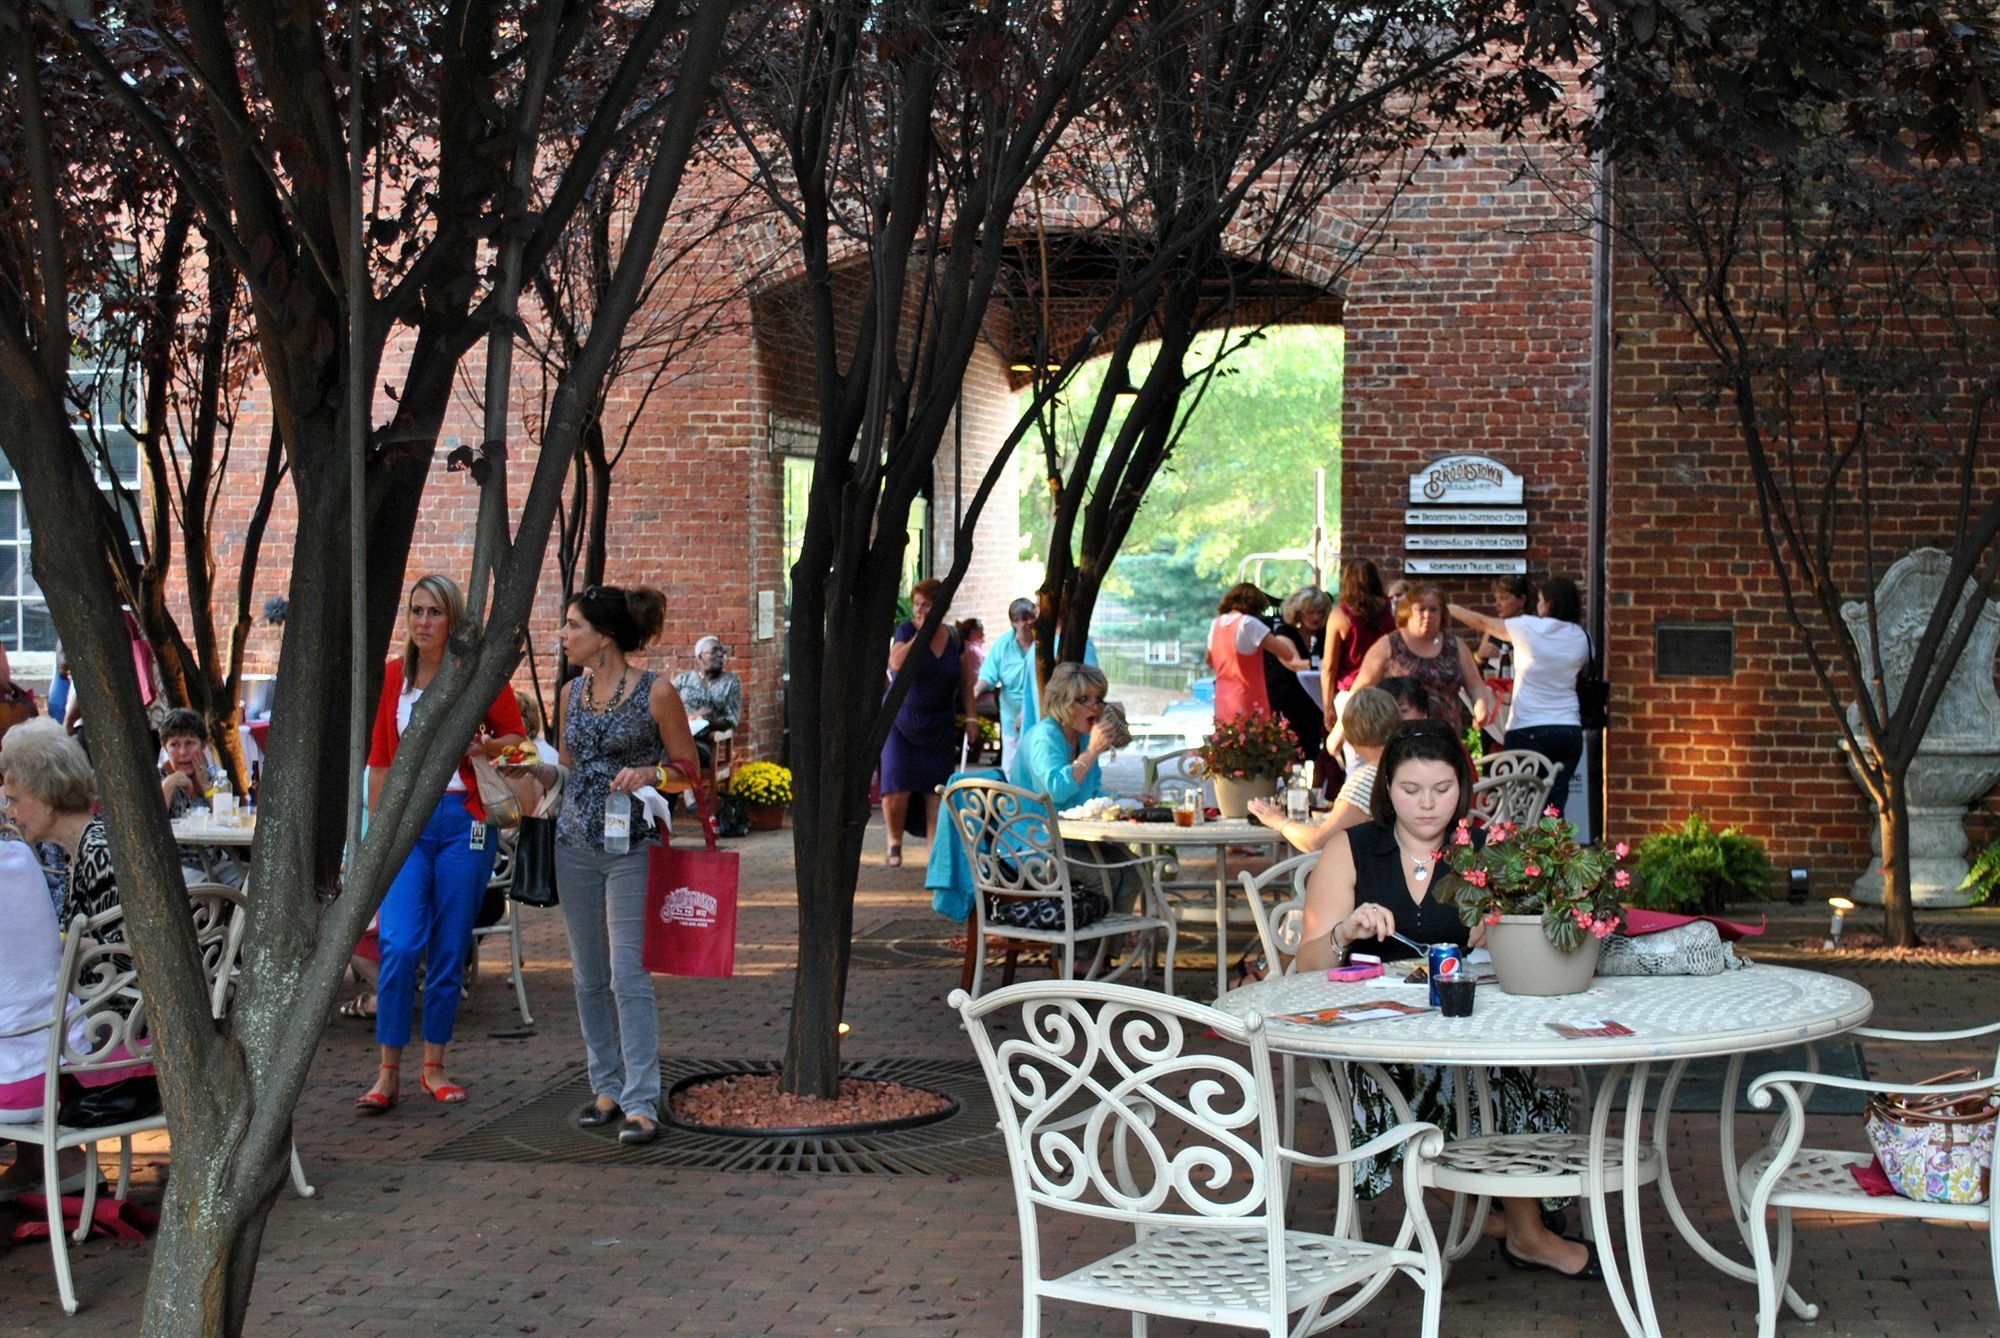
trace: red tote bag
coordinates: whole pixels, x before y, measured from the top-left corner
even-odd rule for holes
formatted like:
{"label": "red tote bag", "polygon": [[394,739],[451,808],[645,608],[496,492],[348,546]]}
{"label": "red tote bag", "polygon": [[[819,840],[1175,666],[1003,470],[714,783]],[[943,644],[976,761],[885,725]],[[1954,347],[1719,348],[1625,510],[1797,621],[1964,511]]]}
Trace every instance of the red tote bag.
{"label": "red tote bag", "polygon": [[706,844],[706,850],[681,850],[663,842],[651,850],[646,895],[646,916],[642,949],[643,965],[648,972],[687,976],[732,976],[736,933],[739,854],[718,849],[713,820],[697,778],[689,777]]}

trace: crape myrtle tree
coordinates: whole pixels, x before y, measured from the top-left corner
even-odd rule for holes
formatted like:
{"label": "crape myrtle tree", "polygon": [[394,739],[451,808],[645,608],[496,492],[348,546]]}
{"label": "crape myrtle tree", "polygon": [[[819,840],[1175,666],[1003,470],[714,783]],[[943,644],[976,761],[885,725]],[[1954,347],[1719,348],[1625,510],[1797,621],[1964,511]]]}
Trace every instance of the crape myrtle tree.
{"label": "crape myrtle tree", "polygon": [[[33,561],[87,713],[127,926],[148,1011],[174,1152],[144,1316],[148,1335],[232,1334],[241,1331],[265,1220],[283,1179],[293,1109],[350,953],[493,697],[516,664],[545,546],[589,401],[636,301],[741,16],[728,0],[642,6],[483,3],[339,5],[280,0],[234,10],[206,0],[136,9],[75,3],[0,7],[0,143],[14,188],[0,204],[0,411],[34,534]],[[171,833],[153,779],[154,749],[118,613],[127,537],[72,427],[69,385],[79,330],[119,228],[104,121],[147,143],[197,209],[195,223],[237,274],[298,522],[283,645],[240,978],[228,1018],[212,1020]],[[518,275],[534,271],[582,197],[614,133],[639,99],[668,101],[607,299],[552,414],[519,509],[506,505],[504,437],[471,452],[483,501],[469,617],[403,740],[366,838],[343,853],[342,811],[357,779],[350,743],[373,701],[401,594],[405,561],[458,362],[482,338],[510,326]],[[620,56],[594,70],[583,129],[557,119],[565,155],[555,188],[529,206],[552,81],[568,85],[577,51],[609,42]],[[152,104],[133,67],[174,83],[193,110],[183,123]],[[350,534],[366,528],[365,571],[349,561]]]}
{"label": "crape myrtle tree", "polygon": [[[108,157],[107,199],[128,241],[92,268],[92,300],[75,333],[80,366],[72,377],[72,412],[134,541],[117,576],[122,596],[154,651],[165,698],[200,713],[239,790],[249,783],[237,727],[243,652],[253,624],[256,567],[283,473],[283,450],[272,432],[237,452],[243,396],[258,366],[236,269],[198,221],[198,207],[157,154],[120,118],[98,123],[118,146]],[[251,509],[236,535],[234,580],[219,570],[211,522],[225,491],[247,468],[259,477]],[[202,133],[180,86],[158,60],[126,71],[141,84],[149,105],[182,136]],[[170,598],[176,575],[183,578],[185,617]]]}
{"label": "crape myrtle tree", "polygon": [[[756,223],[767,208],[764,194],[716,153],[727,141],[705,140],[671,218],[666,243],[647,276],[641,299],[592,402],[585,406],[584,424],[556,534],[556,570],[561,601],[605,578],[616,472],[649,404],[687,371],[689,349],[747,322],[748,294],[757,277],[751,255],[731,248],[733,263],[725,263],[721,249]],[[618,130],[591,187],[562,236],[530,277],[521,336],[528,358],[521,378],[533,386],[520,400],[525,433],[539,439],[558,391],[578,361],[615,275],[630,215],[666,106],[642,106]],[[567,663],[558,647],[551,687],[566,680]],[[529,661],[539,696],[542,674],[530,646]],[[555,714],[544,702],[544,717],[552,731]]]}
{"label": "crape myrtle tree", "polygon": [[[2000,30],[1993,10],[1891,0],[1862,7],[1802,0],[1753,0],[1750,4],[1664,6],[1656,22],[1627,22],[1606,74],[1604,113],[1593,141],[1613,170],[1586,179],[1598,189],[1576,201],[1579,213],[1611,228],[1701,353],[1678,396],[1725,414],[1747,466],[1763,537],[1822,702],[1879,816],[1887,944],[1918,943],[1909,885],[1908,771],[1975,621],[1952,616],[1962,597],[1976,607],[1993,595],[2000,572],[2000,439],[2000,140],[1991,109],[2000,103]],[[1873,593],[1909,526],[1883,532],[1885,511],[1928,506],[1950,567],[1894,700],[1882,672],[1884,631]],[[1854,634],[1840,612],[1850,599],[1865,605],[1865,629]]]}
{"label": "crape myrtle tree", "polygon": [[[802,262],[795,305],[811,353],[819,433],[800,555],[791,571],[789,724],[796,795],[793,806],[800,953],[782,1080],[788,1093],[832,1097],[838,1086],[838,1045],[870,773],[911,675],[906,668],[883,699],[887,636],[897,604],[911,503],[928,482],[1001,270],[1008,263],[1014,207],[1055,144],[1127,64],[1174,37],[1178,12],[1139,32],[1124,0],[1088,0],[1059,6],[1013,1],[916,0],[899,6],[833,0],[787,6],[784,35],[744,66],[728,105],[744,148],[784,223],[774,231]],[[1007,467],[1004,450],[965,507],[945,590],[919,640],[937,627],[967,566],[973,524]]]}
{"label": "crape myrtle tree", "polygon": [[[1577,19],[1551,5],[1532,36],[1520,5],[1406,0],[1373,4],[1269,0],[1204,10],[1188,24],[1192,40],[1169,47],[1116,86],[1092,124],[1102,141],[1060,157],[1060,168],[1105,222],[1072,238],[1107,257],[1116,313],[1097,342],[1036,350],[1030,364],[1059,390],[1071,383],[1083,358],[1105,353],[1111,366],[1087,404],[1045,398],[1035,415],[1053,517],[1039,602],[1037,672],[1043,681],[1059,659],[1080,659],[1101,588],[1153,483],[1167,466],[1214,377],[1267,326],[1334,292],[1385,236],[1402,192],[1436,152],[1462,153],[1462,134],[1475,127],[1505,132],[1560,116],[1565,88],[1547,58],[1573,55]],[[1036,267],[1028,267],[1015,304],[1016,323],[1044,342],[1052,327]],[[1134,353],[1149,340],[1156,346],[1135,384]],[[1230,333],[1197,354],[1196,337],[1211,329]],[[1303,269],[1310,283],[1285,277]]]}

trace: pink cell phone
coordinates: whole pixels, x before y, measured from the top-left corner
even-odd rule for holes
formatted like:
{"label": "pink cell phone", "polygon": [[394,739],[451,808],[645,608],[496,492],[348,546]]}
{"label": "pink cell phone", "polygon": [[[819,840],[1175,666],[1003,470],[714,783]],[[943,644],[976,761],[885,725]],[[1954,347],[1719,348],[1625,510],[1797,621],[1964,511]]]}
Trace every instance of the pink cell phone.
{"label": "pink cell phone", "polygon": [[1359,963],[1331,969],[1327,972],[1328,981],[1347,982],[1364,980],[1382,976],[1385,969],[1378,963]]}

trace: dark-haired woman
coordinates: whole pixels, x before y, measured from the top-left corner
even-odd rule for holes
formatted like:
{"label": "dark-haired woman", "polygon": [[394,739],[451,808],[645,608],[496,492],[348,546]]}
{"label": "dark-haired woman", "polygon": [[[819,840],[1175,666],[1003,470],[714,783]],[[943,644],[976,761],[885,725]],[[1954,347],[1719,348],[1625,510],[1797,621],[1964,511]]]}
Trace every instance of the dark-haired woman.
{"label": "dark-haired woman", "polygon": [[1271,626],[1262,618],[1272,599],[1253,583],[1241,582],[1227,589],[1221,599],[1208,636],[1208,661],[1215,674],[1214,719],[1222,724],[1246,715],[1270,715],[1272,708],[1266,685],[1264,663],[1267,655],[1292,673],[1310,668],[1291,641],[1273,635]]}
{"label": "dark-haired woman", "polygon": [[[425,971],[422,1031],[425,1047],[419,1083],[438,1102],[463,1103],[467,1091],[450,1078],[445,1059],[461,997],[460,984],[476,915],[490,878],[498,848],[498,831],[487,823],[469,761],[474,751],[492,755],[526,736],[512,688],[504,683],[485,714],[479,737],[473,741],[384,898],[378,919],[381,960],[377,985],[376,1036],[381,1055],[375,1084],[355,1102],[358,1113],[374,1115],[387,1111],[399,1101],[401,1052],[409,1043],[419,963]],[[369,809],[375,814],[384,781],[415,707],[439,671],[453,628],[464,615],[464,597],[450,577],[431,573],[414,584],[406,607],[407,639],[402,656],[386,665],[368,757]]]}
{"label": "dark-haired woman", "polygon": [[[1468,809],[1473,776],[1465,748],[1449,727],[1433,720],[1400,724],[1384,750],[1370,807],[1372,820],[1334,837],[1309,879],[1297,970],[1310,971],[1340,965],[1357,940],[1368,940],[1368,951],[1386,960],[1410,957],[1411,949],[1389,935],[1397,932],[1419,942],[1479,946],[1484,942],[1484,925],[1468,931],[1455,907],[1436,896],[1439,878],[1449,876],[1442,857],[1452,829]],[[1582,1279],[1602,1276],[1592,1246],[1551,1232],[1533,1199],[1503,1199],[1501,1255],[1514,1268],[1552,1270]],[[1569,1125],[1566,1095],[1534,1084],[1530,1073],[1510,1069],[1488,1073],[1498,1133],[1561,1132]],[[1390,1070],[1416,1118],[1451,1127],[1450,1070],[1399,1066]],[[1356,1143],[1385,1132],[1399,1120],[1388,1100],[1366,1074],[1354,1073]],[[1389,1167],[1379,1158],[1357,1180],[1357,1193],[1368,1198],[1389,1187]]]}
{"label": "dark-haired woman", "polygon": [[1547,802],[1559,809],[1564,808],[1582,751],[1583,737],[1576,679],[1590,657],[1590,643],[1582,625],[1581,595],[1574,581],[1559,577],[1550,579],[1538,594],[1535,614],[1495,618],[1455,605],[1448,606],[1451,617],[1513,647],[1514,682],[1513,703],[1502,747],[1509,749],[1528,749],[1548,757],[1558,768]]}
{"label": "dark-haired woman", "polygon": [[692,773],[698,767],[696,747],[679,694],[666,677],[630,665],[627,657],[658,638],[664,619],[664,597],[654,588],[593,587],[569,603],[560,635],[565,657],[584,670],[558,698],[560,761],[568,770],[557,826],[556,877],[569,943],[593,1100],[578,1112],[577,1122],[590,1128],[623,1119],[619,1141],[638,1145],[657,1138],[660,1089],[657,1012],[652,983],[642,961],[645,886],[654,826],[634,801],[626,852],[605,850],[606,798],[656,784],[661,756]]}
{"label": "dark-haired woman", "polygon": [[[1325,751],[1341,759],[1344,741],[1340,725],[1347,695],[1353,688],[1366,655],[1375,643],[1395,629],[1392,604],[1385,592],[1377,566],[1369,559],[1354,559],[1343,568],[1336,606],[1327,619],[1322,670],[1323,723],[1326,732]],[[1343,758],[1344,764],[1351,767],[1357,759]]]}
{"label": "dark-haired woman", "polygon": [[881,799],[887,833],[886,863],[891,867],[901,866],[903,840],[912,794],[921,795],[927,819],[926,834],[936,838],[940,786],[950,777],[961,753],[957,715],[965,716],[964,738],[968,746],[977,745],[979,730],[976,708],[977,669],[954,626],[943,620],[925,647],[919,648],[914,640],[943,590],[943,581],[928,578],[911,588],[913,617],[895,629],[887,666],[892,679],[914,655],[913,677],[881,753]]}

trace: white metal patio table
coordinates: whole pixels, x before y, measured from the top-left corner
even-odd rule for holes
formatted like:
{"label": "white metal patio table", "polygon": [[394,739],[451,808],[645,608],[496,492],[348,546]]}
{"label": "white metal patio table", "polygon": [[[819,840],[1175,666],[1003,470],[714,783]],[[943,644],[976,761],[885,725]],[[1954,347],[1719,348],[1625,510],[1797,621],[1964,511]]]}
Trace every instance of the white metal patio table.
{"label": "white metal patio table", "polygon": [[232,862],[239,867],[246,867],[255,832],[254,819],[240,823],[218,823],[210,816],[205,814],[176,820],[171,824],[176,842],[186,856],[192,856],[200,865],[204,876],[212,881],[224,881],[221,862]]}
{"label": "white metal patio table", "polygon": [[[1754,965],[1710,977],[1598,977],[1586,994],[1543,998],[1503,994],[1496,985],[1481,985],[1472,1017],[1449,1019],[1437,1013],[1328,1027],[1279,1021],[1277,1017],[1377,999],[1424,1002],[1426,987],[1397,984],[1397,974],[1365,982],[1333,983],[1320,971],[1267,980],[1224,994],[1216,1007],[1238,1018],[1262,1014],[1272,1051],[1363,1066],[1374,1074],[1387,1064],[1440,1064],[1480,1069],[1577,1065],[1603,1071],[1594,1093],[1588,1137],[1550,1136],[1551,1156],[1536,1157],[1523,1136],[1459,1140],[1447,1145],[1439,1185],[1462,1194],[1523,1196],[1539,1194],[1534,1182],[1566,1166],[1580,1173],[1595,1240],[1610,1241],[1607,1192],[1621,1191],[1628,1290],[1618,1260],[1609,1249],[1599,1251],[1608,1292],[1626,1333],[1655,1338],[1661,1333],[1647,1274],[1637,1188],[1653,1179],[1676,1228],[1707,1262],[1735,1278],[1755,1282],[1752,1268],[1717,1251],[1693,1226],[1674,1193],[1667,1155],[1667,1122],[1656,1116],[1646,1137],[1645,1096],[1652,1065],[1668,1065],[1657,1111],[1670,1112],[1675,1089],[1689,1060],[1716,1057],[1731,1059],[1721,1122],[1725,1179],[1734,1182],[1732,1116],[1740,1059],[1747,1053],[1833,1037],[1867,1022],[1874,1004],[1866,989],[1838,977],[1785,967]],[[1599,1018],[1612,1019],[1631,1029],[1630,1036],[1567,1039],[1547,1024]],[[1622,1127],[1615,1137],[1609,1127],[1621,1085],[1626,1089]]]}
{"label": "white metal patio table", "polygon": [[1230,846],[1282,847],[1287,843],[1281,834],[1251,819],[1218,819],[1183,827],[1171,822],[1076,820],[1058,817],[1061,837],[1090,843],[1120,842],[1142,851],[1214,847],[1216,852],[1215,907],[1218,945],[1217,990],[1219,997],[1227,988],[1229,961],[1227,927],[1228,898],[1240,888],[1229,878],[1228,859]]}

